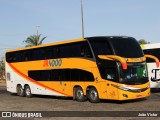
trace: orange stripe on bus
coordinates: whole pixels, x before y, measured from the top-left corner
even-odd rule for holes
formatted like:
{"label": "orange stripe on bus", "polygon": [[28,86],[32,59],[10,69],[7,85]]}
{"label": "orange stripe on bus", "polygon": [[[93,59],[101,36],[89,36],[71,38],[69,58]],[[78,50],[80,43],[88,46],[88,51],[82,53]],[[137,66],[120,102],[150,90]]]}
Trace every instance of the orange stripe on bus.
{"label": "orange stripe on bus", "polygon": [[29,77],[21,72],[17,69],[10,63],[8,63],[11,68],[17,73],[27,80],[42,87],[45,88],[46,88],[52,91],[57,92],[64,95],[68,96],[72,96],[71,95],[67,95],[67,94],[61,92],[49,87],[42,84]]}

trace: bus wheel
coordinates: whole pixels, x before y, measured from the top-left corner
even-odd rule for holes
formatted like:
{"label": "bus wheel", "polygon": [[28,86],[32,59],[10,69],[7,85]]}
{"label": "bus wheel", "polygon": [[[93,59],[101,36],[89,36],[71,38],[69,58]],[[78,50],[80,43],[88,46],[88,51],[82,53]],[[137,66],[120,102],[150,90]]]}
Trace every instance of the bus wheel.
{"label": "bus wheel", "polygon": [[89,92],[88,97],[90,102],[93,103],[98,103],[100,101],[99,96],[97,90],[93,87],[92,86],[89,90]]}
{"label": "bus wheel", "polygon": [[25,89],[25,93],[26,97],[31,98],[32,96],[31,90],[29,86],[26,86]]}
{"label": "bus wheel", "polygon": [[18,85],[16,89],[17,89],[17,95],[20,95],[18,96],[24,97],[25,95],[24,90],[21,85]]}
{"label": "bus wheel", "polygon": [[77,87],[75,90],[75,99],[80,102],[84,102],[86,100],[86,96],[85,98],[83,91],[81,87]]}

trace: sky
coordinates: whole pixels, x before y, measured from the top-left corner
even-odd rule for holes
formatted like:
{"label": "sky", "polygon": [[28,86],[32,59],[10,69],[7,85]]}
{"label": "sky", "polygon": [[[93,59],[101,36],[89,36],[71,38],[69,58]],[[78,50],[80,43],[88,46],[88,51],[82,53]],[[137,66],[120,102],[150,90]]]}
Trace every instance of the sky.
{"label": "sky", "polygon": [[[2,57],[7,49],[12,49],[26,46],[23,41],[29,36],[36,34],[37,30],[39,34],[43,37],[48,36],[43,43],[49,43],[66,40],[78,38],[82,38],[81,19],[81,4],[80,0],[0,0],[0,57]],[[129,36],[136,38],[137,40],[144,39],[149,42],[154,43],[160,42],[160,5],[160,0],[83,0],[84,24],[84,33],[85,37],[98,36],[122,35]]]}

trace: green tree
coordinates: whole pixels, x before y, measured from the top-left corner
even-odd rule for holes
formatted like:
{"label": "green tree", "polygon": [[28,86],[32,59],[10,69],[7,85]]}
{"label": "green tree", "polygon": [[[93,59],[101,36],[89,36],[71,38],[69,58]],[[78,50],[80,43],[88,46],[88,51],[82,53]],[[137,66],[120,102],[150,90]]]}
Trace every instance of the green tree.
{"label": "green tree", "polygon": [[149,44],[150,42],[145,41],[147,40],[141,39],[138,41],[140,45],[143,44]]}
{"label": "green tree", "polygon": [[5,67],[4,60],[5,59],[1,58],[0,63],[0,79],[4,79],[5,75]]}
{"label": "green tree", "polygon": [[26,40],[22,41],[27,45],[25,47],[35,46],[39,45],[43,44],[41,43],[47,38],[45,37],[41,38],[41,34],[37,35],[33,35],[29,36]]}

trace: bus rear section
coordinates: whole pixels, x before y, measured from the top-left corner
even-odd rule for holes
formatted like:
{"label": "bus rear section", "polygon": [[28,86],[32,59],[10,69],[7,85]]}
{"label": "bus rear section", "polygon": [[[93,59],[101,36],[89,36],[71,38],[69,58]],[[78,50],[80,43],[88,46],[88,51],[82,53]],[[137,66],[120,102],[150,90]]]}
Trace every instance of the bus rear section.
{"label": "bus rear section", "polygon": [[[160,86],[160,67],[157,68],[157,67],[154,60],[152,59],[147,59],[148,77],[149,75],[150,87],[152,88],[156,88],[156,89],[158,88],[159,90]],[[141,46],[145,55],[146,54],[152,55],[156,57],[160,60],[160,43],[155,43],[153,44],[147,44],[141,45]]]}

